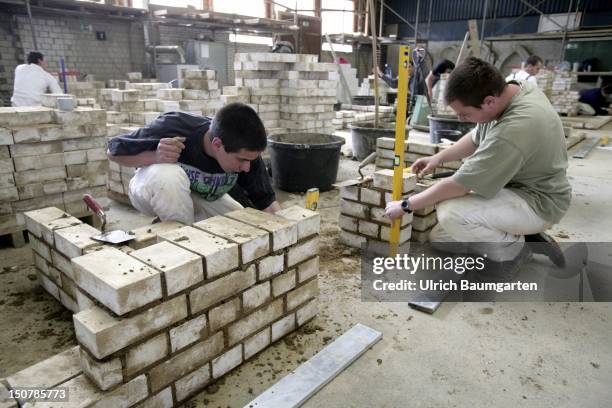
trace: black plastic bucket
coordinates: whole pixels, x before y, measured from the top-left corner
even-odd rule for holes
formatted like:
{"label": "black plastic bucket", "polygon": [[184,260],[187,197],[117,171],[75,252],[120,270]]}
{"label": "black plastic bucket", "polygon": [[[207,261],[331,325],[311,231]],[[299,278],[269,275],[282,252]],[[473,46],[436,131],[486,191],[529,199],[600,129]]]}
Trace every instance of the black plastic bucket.
{"label": "black plastic bucket", "polygon": [[386,137],[395,138],[395,123],[379,124],[379,128],[374,128],[373,123],[366,123],[356,122],[348,126],[351,130],[353,155],[360,161],[366,158],[370,154],[376,150],[376,140],[381,137]]}
{"label": "black plastic bucket", "polygon": [[303,192],[311,188],[315,187],[322,191],[330,190],[337,177],[340,155],[340,147],[346,142],[343,138],[332,135],[313,133],[288,133],[268,136],[268,148],[271,161],[273,182],[274,186],[284,191],[293,192]]}
{"label": "black plastic bucket", "polygon": [[430,131],[430,142],[436,144],[441,143],[441,139],[447,139],[451,141],[458,141],[463,135],[462,131],[456,130],[452,130],[444,129],[440,130]]}
{"label": "black plastic bucket", "polygon": [[[428,118],[429,122],[430,138],[430,143],[439,143],[439,138],[436,142],[436,137],[437,131],[448,130],[458,131],[461,133],[457,140],[477,125],[469,122],[460,122],[456,116],[439,116],[441,115],[433,116],[429,115]],[[453,135],[450,133],[446,136],[441,136],[443,137],[452,140]]]}

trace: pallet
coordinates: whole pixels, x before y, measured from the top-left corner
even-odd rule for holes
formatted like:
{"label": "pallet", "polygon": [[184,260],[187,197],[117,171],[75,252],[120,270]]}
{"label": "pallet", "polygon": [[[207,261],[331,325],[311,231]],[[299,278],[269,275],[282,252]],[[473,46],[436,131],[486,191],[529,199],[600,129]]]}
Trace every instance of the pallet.
{"label": "pallet", "polygon": [[612,116],[594,116],[590,117],[580,116],[578,117],[561,117],[562,122],[567,126],[578,129],[586,129],[595,130],[599,129],[607,124],[612,120]]}

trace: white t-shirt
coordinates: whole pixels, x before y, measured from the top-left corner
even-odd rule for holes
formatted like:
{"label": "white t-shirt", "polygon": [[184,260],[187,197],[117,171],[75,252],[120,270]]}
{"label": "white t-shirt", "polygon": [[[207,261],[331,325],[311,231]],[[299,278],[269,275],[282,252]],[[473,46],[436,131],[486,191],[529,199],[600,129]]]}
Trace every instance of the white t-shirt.
{"label": "white t-shirt", "polygon": [[63,93],[56,79],[37,64],[20,64],[15,70],[13,95],[11,101],[13,106],[34,106],[41,105],[41,97],[43,93]]}
{"label": "white t-shirt", "polygon": [[506,82],[513,80],[522,81],[528,81],[536,85],[537,85],[537,81],[535,76],[531,75],[522,69],[511,74],[505,78]]}

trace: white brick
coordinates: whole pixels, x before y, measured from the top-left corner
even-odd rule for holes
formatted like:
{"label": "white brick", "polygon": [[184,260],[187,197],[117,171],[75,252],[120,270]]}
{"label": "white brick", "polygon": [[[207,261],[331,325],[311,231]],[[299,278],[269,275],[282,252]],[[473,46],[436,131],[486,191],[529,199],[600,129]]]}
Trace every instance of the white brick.
{"label": "white brick", "polygon": [[192,313],[197,313],[202,310],[206,309],[213,305],[238,293],[254,285],[256,276],[255,266],[251,265],[246,271],[237,271],[222,277],[195,289],[189,295]]}
{"label": "white brick", "polygon": [[83,254],[83,251],[100,245],[100,243],[90,239],[90,237],[100,234],[100,231],[86,224],[80,224],[80,225],[62,229],[54,232],[54,240],[57,250],[62,254],[70,259],[77,257]]}
{"label": "white brick", "polygon": [[242,361],[242,345],[237,345],[212,361],[212,372],[215,379],[219,378],[231,370],[239,365]]}
{"label": "white brick", "polygon": [[284,257],[281,253],[280,255],[274,255],[261,259],[258,264],[258,281],[266,280],[275,275],[283,271],[284,267]]}
{"label": "white brick", "polygon": [[359,192],[360,188],[357,186],[348,186],[346,187],[341,187],[340,190],[340,194],[341,198],[350,199],[350,200],[359,201]]}
{"label": "white brick", "polygon": [[271,291],[270,282],[267,281],[261,284],[255,286],[245,291],[242,295],[243,302],[243,306],[246,311],[254,309],[269,301]]}
{"label": "white brick", "polygon": [[260,211],[250,208],[246,208],[241,210],[235,211],[225,214],[225,216],[267,231],[272,234],[272,250],[273,252],[294,244],[297,242],[297,223],[278,216]]}
{"label": "white brick", "polygon": [[287,309],[291,310],[295,308],[311,298],[317,297],[318,293],[318,284],[317,280],[313,280],[288,293],[286,298],[287,300]]}
{"label": "white brick", "polygon": [[[385,215],[385,208],[375,207],[371,209],[370,215],[372,220],[377,222],[389,225],[391,224],[390,218]],[[401,226],[407,225],[411,223],[413,219],[413,213],[407,213],[402,216],[401,221]]]}
{"label": "white brick", "polygon": [[189,320],[181,325],[174,328],[169,331],[171,345],[171,349],[173,353],[191,344],[204,338],[207,332],[207,318],[205,314]]}
{"label": "white brick", "polygon": [[275,298],[287,292],[292,289],[296,286],[296,273],[295,268],[289,271],[278,276],[272,280],[272,296]]}
{"label": "white brick", "polygon": [[340,210],[341,214],[349,215],[354,217],[363,219],[367,219],[369,212],[369,208],[365,205],[350,201],[346,200],[341,200],[340,205]]}
{"label": "white brick", "polygon": [[125,366],[126,374],[130,376],[164,358],[168,353],[168,346],[166,334],[163,333],[133,348],[129,349],[125,357]]}
{"label": "white brick", "polygon": [[358,230],[358,219],[344,215],[341,214],[339,217],[339,222],[338,224],[341,229],[353,232],[357,232]]}
{"label": "white brick", "polygon": [[222,238],[207,233],[192,227],[187,226],[180,229],[160,233],[159,238],[169,241],[174,244],[196,253],[205,259],[205,276],[207,280],[238,267],[238,244],[231,243]]}
{"label": "white brick", "polygon": [[267,347],[271,343],[270,338],[270,328],[266,328],[245,341],[244,344],[244,356],[245,360],[249,359],[260,351]]}
{"label": "white brick", "polygon": [[[409,225],[405,227],[400,229],[400,243],[403,243],[409,240],[410,240],[412,229],[412,227],[413,226]],[[381,229],[381,239],[388,242],[390,239],[391,229],[390,227],[382,226]]]}
{"label": "white brick", "polygon": [[203,280],[204,276],[202,258],[197,255],[178,246],[165,241],[130,253],[131,256],[156,269],[163,272],[163,278],[166,283],[167,294],[172,295],[181,291]]}
{"label": "white brick", "polygon": [[270,245],[269,233],[266,231],[227,217],[219,216],[215,216],[193,224],[194,227],[236,243],[240,245],[240,249],[243,263],[247,263],[264,256],[269,253]]}
{"label": "white brick", "polygon": [[240,312],[240,299],[237,297],[229,301],[227,301],[216,307],[211,309],[208,313],[209,315],[209,320],[210,328],[211,332],[214,332],[235,320],[236,320]]}
{"label": "white brick", "polygon": [[104,391],[109,389],[116,385],[120,384],[123,380],[122,367],[121,362],[119,358],[114,358],[107,361],[96,361],[85,352],[82,348],[80,351],[81,365],[85,373],[100,389]]}
{"label": "white brick", "polygon": [[272,324],[272,343],[283,337],[295,329],[295,314],[291,314],[287,316]]}
{"label": "white brick", "polygon": [[172,408],[173,404],[172,391],[170,387],[168,387],[136,406],[136,408]]}
{"label": "white brick", "polygon": [[176,381],[175,385],[177,401],[181,401],[198,391],[202,389],[209,383],[211,378],[210,369],[210,364],[206,364],[197,370]]}
{"label": "white brick", "polygon": [[301,283],[317,275],[319,271],[319,257],[317,256],[306,261],[302,263],[297,266],[298,279],[298,283]]}
{"label": "white brick", "polygon": [[296,311],[297,325],[301,326],[311,319],[316,316],[318,309],[317,299],[313,299],[300,308]]}
{"label": "white brick", "polygon": [[359,220],[359,225],[358,229],[359,233],[375,238],[379,237],[379,228],[378,224],[362,220]]}
{"label": "white brick", "polygon": [[[394,170],[384,169],[376,171],[373,175],[373,185],[378,188],[389,191],[393,191],[393,180]],[[416,188],[416,184],[417,178],[415,174],[404,172],[402,176],[402,194],[406,194],[412,191]]]}
{"label": "white brick", "polygon": [[316,237],[289,248],[287,255],[287,263],[288,267],[291,267],[298,263],[303,261],[313,256],[318,255],[318,249],[319,241],[318,237]]}
{"label": "white brick", "polygon": [[276,215],[292,220],[297,222],[298,234],[298,241],[311,235],[318,234],[320,230],[320,215],[315,212],[296,205],[277,212]]}
{"label": "white brick", "polygon": [[113,247],[106,247],[80,257],[73,258],[72,263],[75,281],[79,286],[118,315],[122,315],[154,301],[162,297],[160,272],[153,269],[136,259]]}
{"label": "white brick", "polygon": [[362,202],[375,205],[376,206],[381,206],[382,198],[382,193],[379,191],[373,190],[366,188],[361,188],[360,199]]}
{"label": "white brick", "polygon": [[257,310],[233,324],[228,329],[228,341],[230,345],[235,344],[251,334],[256,332],[277,319],[283,315],[283,299],[278,299],[266,306]]}

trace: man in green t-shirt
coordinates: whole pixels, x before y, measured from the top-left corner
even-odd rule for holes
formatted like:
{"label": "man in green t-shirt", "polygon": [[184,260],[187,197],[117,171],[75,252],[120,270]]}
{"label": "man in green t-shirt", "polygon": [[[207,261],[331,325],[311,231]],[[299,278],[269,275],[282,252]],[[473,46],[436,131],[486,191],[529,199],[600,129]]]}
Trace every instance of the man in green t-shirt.
{"label": "man in green t-shirt", "polygon": [[455,69],[449,78],[445,96],[446,101],[457,113],[460,120],[477,123],[477,127],[449,148],[429,157],[419,159],[412,165],[412,171],[420,176],[430,173],[441,164],[467,158],[455,174],[424,191],[401,201],[390,202],[385,213],[392,218],[400,217],[406,212],[437,204],[438,225],[431,231],[431,242],[453,242],[464,252],[487,253],[489,260],[504,265],[504,270],[515,274],[532,252],[525,242],[548,242],[550,245],[533,245],[533,251],[546,254],[557,266],[564,266],[563,254],[557,244],[543,232],[560,221],[570,205],[571,188],[566,175],[567,155],[561,121],[544,94],[531,83],[511,81],[507,83],[495,67],[479,59],[469,58],[466,62]]}

